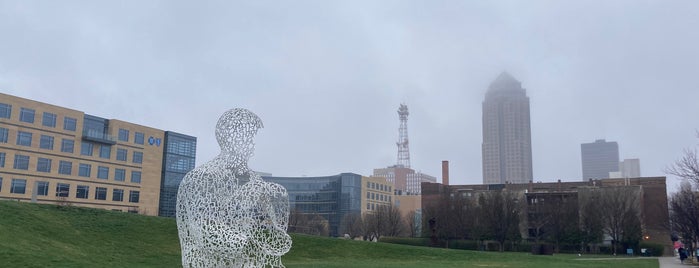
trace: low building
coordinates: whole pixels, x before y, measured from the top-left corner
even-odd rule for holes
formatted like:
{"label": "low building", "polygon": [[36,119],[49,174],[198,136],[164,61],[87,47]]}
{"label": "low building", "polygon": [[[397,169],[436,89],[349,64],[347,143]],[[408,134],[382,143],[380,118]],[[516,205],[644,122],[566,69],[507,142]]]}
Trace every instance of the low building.
{"label": "low building", "polygon": [[581,200],[592,190],[602,190],[601,194],[614,193],[613,189],[622,188],[629,189],[636,197],[639,214],[641,222],[643,239],[647,242],[660,244],[666,247],[666,252],[669,252],[671,246],[669,224],[668,202],[666,192],[666,177],[644,177],[640,178],[607,179],[591,180],[584,182],[561,182],[514,184],[445,185],[437,183],[422,183],[422,203],[423,211],[427,208],[433,208],[437,206],[444,206],[440,202],[451,199],[455,196],[471,198],[477,198],[480,194],[492,191],[510,191],[522,202],[527,201],[521,214],[520,232],[523,239],[534,240],[537,232],[536,220],[538,216],[545,212],[539,210],[538,203],[543,202],[567,203],[579,211]]}
{"label": "low building", "polygon": [[183,176],[195,166],[196,142],[195,137],[136,124],[116,119],[106,119],[71,109],[0,93],[0,198],[24,201],[82,206],[132,212],[149,215],[174,216],[177,188]]}

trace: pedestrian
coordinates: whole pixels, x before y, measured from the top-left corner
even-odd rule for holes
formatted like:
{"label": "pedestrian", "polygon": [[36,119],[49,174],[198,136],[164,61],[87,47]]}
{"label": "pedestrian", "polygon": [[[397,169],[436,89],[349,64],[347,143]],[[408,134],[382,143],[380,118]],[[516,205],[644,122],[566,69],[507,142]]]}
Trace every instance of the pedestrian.
{"label": "pedestrian", "polygon": [[687,251],[682,247],[680,247],[679,250],[679,254],[682,265],[683,264],[685,259],[687,258]]}

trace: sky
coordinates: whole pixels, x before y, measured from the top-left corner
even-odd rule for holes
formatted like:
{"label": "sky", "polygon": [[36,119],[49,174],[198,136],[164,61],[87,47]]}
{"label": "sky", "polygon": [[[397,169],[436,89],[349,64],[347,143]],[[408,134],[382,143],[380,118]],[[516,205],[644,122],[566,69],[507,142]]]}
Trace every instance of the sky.
{"label": "sky", "polygon": [[[530,99],[533,166],[535,181],[581,181],[580,144],[602,139],[619,142],[620,158],[640,158],[642,176],[665,176],[664,169],[681,157],[684,149],[698,146],[699,81],[699,1],[370,1],[0,1],[0,92],[79,110],[95,116],[118,119],[198,137],[197,166],[220,152],[213,133],[218,116],[230,108],[246,108],[257,114],[265,125],[256,138],[256,152],[249,167],[278,176],[322,176],[350,172],[371,176],[372,170],[396,164],[399,120],[396,112],[401,103],[408,104],[411,168],[441,178],[441,160],[449,160],[451,184],[481,184],[482,102],[489,84],[504,70],[521,82]],[[669,176],[669,191],[679,185],[677,178]]]}

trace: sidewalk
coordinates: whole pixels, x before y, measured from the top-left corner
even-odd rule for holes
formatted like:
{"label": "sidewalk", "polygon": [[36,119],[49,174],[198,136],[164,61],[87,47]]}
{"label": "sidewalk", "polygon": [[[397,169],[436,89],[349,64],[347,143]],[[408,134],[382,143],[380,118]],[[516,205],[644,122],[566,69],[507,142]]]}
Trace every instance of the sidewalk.
{"label": "sidewalk", "polygon": [[685,261],[685,264],[681,264],[679,258],[680,257],[660,257],[658,258],[659,268],[677,268],[684,267],[682,268],[697,267],[695,266],[690,265],[688,260]]}

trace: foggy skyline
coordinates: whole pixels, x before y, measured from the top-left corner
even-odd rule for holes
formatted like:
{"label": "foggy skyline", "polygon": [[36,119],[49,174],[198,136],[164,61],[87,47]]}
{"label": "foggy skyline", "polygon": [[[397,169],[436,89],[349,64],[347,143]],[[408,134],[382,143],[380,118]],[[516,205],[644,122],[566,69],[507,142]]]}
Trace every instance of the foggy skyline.
{"label": "foggy skyline", "polygon": [[[219,152],[214,136],[215,121],[225,110],[237,107],[248,108],[262,119],[265,126],[256,137],[256,152],[249,167],[279,176],[320,176],[349,172],[370,175],[372,170],[395,164],[399,123],[396,109],[400,103],[408,104],[411,167],[441,179],[441,160],[449,160],[451,184],[481,184],[481,105],[489,84],[504,70],[521,82],[530,99],[533,173],[535,181],[580,181],[582,174],[579,144],[602,139],[619,142],[620,159],[640,158],[642,176],[665,176],[663,169],[681,156],[684,148],[694,148],[699,142],[696,136],[699,93],[697,74],[699,67],[699,1],[526,1],[455,2],[451,1],[384,1],[212,2],[146,1],[140,2],[0,1],[0,92],[79,110],[104,118],[114,118],[198,137],[197,164],[205,163]],[[674,190],[674,179],[669,176],[668,189]]]}

